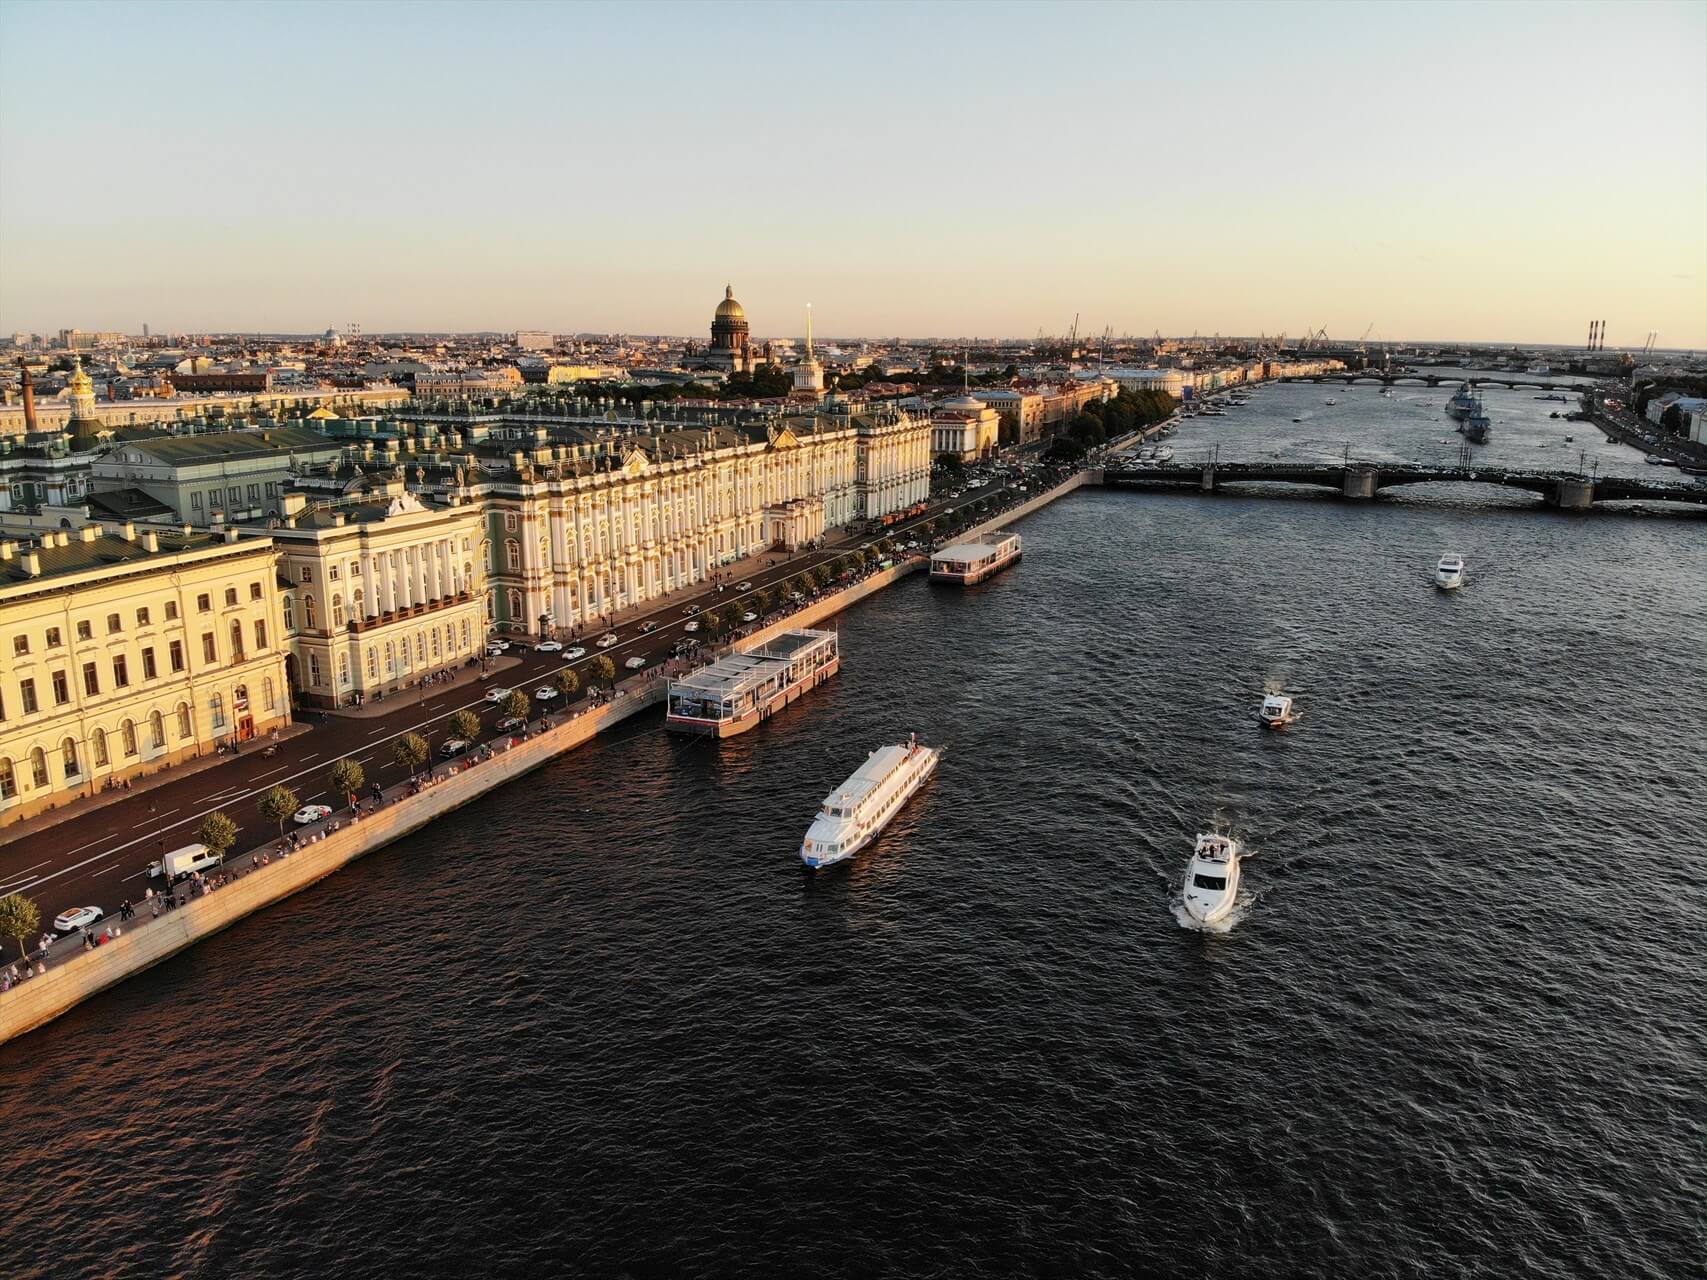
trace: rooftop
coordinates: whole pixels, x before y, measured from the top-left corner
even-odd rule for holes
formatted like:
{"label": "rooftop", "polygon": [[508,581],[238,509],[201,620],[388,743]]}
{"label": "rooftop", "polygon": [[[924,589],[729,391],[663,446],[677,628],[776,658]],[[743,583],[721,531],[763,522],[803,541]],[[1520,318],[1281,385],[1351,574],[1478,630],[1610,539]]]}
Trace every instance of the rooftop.
{"label": "rooftop", "polygon": [[181,465],[240,457],[256,457],[279,453],[320,449],[331,451],[342,447],[339,443],[308,427],[284,425],[273,427],[192,435],[159,434],[125,441],[126,447],[139,450],[158,462],[170,465]]}
{"label": "rooftop", "polygon": [[[37,583],[102,567],[141,563],[155,557],[223,545],[225,540],[210,533],[149,530],[131,539],[118,534],[100,533],[86,539],[81,531],[50,531],[35,543],[17,543],[10,555],[0,558],[0,588]],[[26,564],[31,554],[39,558],[40,573],[32,574]],[[157,539],[157,550],[150,550],[144,539],[151,534]],[[255,550],[257,543],[242,544],[244,552]]]}

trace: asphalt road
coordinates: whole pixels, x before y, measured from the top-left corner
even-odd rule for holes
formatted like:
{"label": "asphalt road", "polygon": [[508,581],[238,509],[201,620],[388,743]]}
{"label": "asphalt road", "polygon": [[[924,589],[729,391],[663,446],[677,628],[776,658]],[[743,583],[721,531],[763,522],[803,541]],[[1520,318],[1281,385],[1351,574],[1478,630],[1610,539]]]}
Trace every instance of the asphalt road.
{"label": "asphalt road", "polygon": [[[165,852],[194,842],[203,817],[222,810],[240,826],[234,851],[253,849],[278,833],[256,813],[258,796],[281,782],[294,788],[303,804],[345,805],[344,797],[332,793],[327,777],[332,764],[345,756],[360,761],[368,782],[389,786],[405,779],[407,772],[392,759],[394,739],[413,731],[426,738],[435,754],[450,734],[449,718],[464,708],[481,716],[483,741],[506,714],[486,697],[488,690],[518,688],[531,693],[568,665],[588,688],[587,664],[601,651],[611,657],[623,678],[627,659],[645,656],[648,669],[661,664],[684,637],[685,608],[690,602],[708,610],[750,602],[752,594],[812,566],[887,538],[903,539],[925,522],[987,498],[1027,498],[991,484],[954,500],[935,502],[928,512],[857,541],[808,553],[750,573],[751,591],[709,589],[678,597],[621,623],[618,643],[602,651],[585,637],[586,658],[566,662],[560,653],[536,653],[525,640],[477,682],[408,691],[387,698],[393,709],[368,717],[302,714],[313,730],[281,742],[271,757],[256,743],[235,759],[153,786],[46,826],[25,821],[0,849],[0,895],[18,891],[38,902],[45,930],[56,915],[72,906],[97,905],[113,916],[123,899],[140,900],[150,882],[145,867]],[[657,621],[657,630],[641,633],[641,622]]]}

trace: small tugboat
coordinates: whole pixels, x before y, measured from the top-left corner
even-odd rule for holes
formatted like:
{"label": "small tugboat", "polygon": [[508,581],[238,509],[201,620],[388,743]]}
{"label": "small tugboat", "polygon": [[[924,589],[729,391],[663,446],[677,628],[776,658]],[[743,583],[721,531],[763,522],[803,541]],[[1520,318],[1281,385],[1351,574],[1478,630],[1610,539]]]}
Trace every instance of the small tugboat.
{"label": "small tugboat", "polygon": [[1270,694],[1265,696],[1259,710],[1258,717],[1263,726],[1270,729],[1283,729],[1295,723],[1302,718],[1302,712],[1295,709],[1293,698],[1284,695]]}
{"label": "small tugboat", "polygon": [[1435,573],[1435,585],[1442,590],[1456,590],[1463,585],[1465,578],[1465,563],[1463,557],[1454,553],[1445,553],[1439,559]]}
{"label": "small tugboat", "polygon": [[912,734],[905,743],[878,748],[843,784],[825,798],[799,849],[802,864],[813,872],[849,859],[871,842],[934,771],[940,758],[940,750],[919,744]]}
{"label": "small tugboat", "polygon": [[1185,910],[1195,920],[1204,925],[1214,924],[1229,914],[1235,904],[1239,884],[1241,848],[1236,840],[1226,834],[1197,834],[1193,856],[1185,874],[1183,899]]}

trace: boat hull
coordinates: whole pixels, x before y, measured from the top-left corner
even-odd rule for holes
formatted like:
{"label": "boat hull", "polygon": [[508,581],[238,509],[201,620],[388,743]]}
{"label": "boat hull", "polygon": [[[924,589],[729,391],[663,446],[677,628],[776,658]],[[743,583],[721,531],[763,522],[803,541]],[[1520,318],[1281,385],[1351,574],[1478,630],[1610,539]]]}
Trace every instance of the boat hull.
{"label": "boat hull", "polygon": [[668,731],[719,738],[727,738],[749,731],[839,672],[839,655],[824,666],[778,691],[763,703],[736,717],[727,720],[682,716],[667,713],[665,723]]}

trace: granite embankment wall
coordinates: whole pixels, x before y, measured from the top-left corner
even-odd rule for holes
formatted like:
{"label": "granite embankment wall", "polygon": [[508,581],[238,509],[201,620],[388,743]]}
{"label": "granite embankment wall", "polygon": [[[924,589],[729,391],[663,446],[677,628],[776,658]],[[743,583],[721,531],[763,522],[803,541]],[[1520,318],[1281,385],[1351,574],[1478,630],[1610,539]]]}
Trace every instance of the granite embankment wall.
{"label": "granite embankment wall", "polygon": [[954,542],[964,542],[989,531],[1003,529],[1022,518],[1046,506],[1072,491],[1086,484],[1101,484],[1101,469],[1084,469],[1047,491],[988,520],[954,535]]}
{"label": "granite embankment wall", "polygon": [[[598,733],[664,700],[664,681],[635,680],[611,705],[583,711],[529,738],[496,742],[492,758],[441,768],[434,782],[415,795],[397,788],[382,807],[357,821],[341,815],[341,826],[286,857],[273,856],[269,863],[154,919],[144,916],[123,926],[122,935],[93,950],[76,951],[52,961],[47,972],[0,995],[0,1044],[54,1019],[86,999],[335,872],[353,860],[382,847],[589,740]],[[792,628],[812,626],[927,565],[923,558],[912,558],[823,598],[753,632],[742,644],[758,643]],[[248,866],[248,852],[229,860],[236,871]]]}

